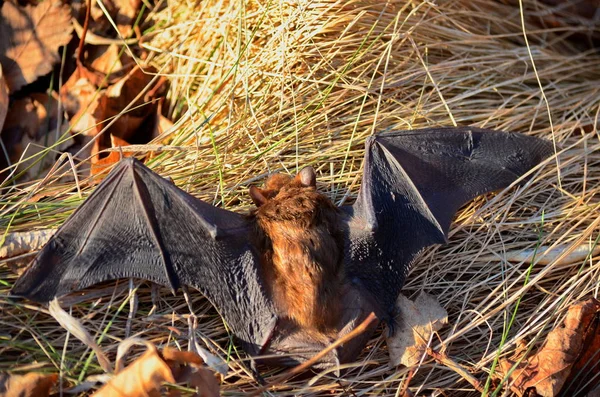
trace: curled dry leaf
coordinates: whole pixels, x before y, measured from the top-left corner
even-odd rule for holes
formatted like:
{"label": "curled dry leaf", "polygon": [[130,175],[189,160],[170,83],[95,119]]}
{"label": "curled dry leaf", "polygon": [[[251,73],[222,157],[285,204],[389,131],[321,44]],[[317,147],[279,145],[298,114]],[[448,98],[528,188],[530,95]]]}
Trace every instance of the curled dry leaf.
{"label": "curled dry leaf", "polygon": [[200,389],[201,395],[208,397],[219,396],[219,385],[213,373],[202,366],[203,361],[197,354],[190,352],[184,352],[169,348],[165,348],[161,354],[154,345],[150,345],[145,353],[123,370],[118,373],[112,380],[95,393],[94,397],[117,397],[124,396],[133,397],[160,396],[160,389],[163,382],[175,383],[181,383],[185,382],[196,388]]}
{"label": "curled dry leaf", "polygon": [[[88,136],[94,136],[97,132],[96,127],[97,121],[94,116],[100,100],[104,95],[106,86],[118,81],[126,71],[123,68],[118,47],[114,44],[92,52],[93,56],[88,54],[88,62],[92,56],[91,69],[82,64],[78,64],[76,69],[60,89],[60,94],[65,110],[71,121],[73,133],[82,133]],[[109,73],[120,72],[117,79]]]}
{"label": "curled dry leaf", "polygon": [[421,291],[414,302],[402,295],[399,296],[396,305],[399,311],[400,317],[394,335],[386,339],[390,354],[390,360],[392,365],[396,366],[401,364],[407,366],[414,366],[418,364],[425,353],[431,335],[448,322],[448,315],[445,309],[439,304],[435,298]]}
{"label": "curled dry leaf", "polygon": [[1,9],[0,28],[0,63],[3,67],[6,80],[11,93],[34,81],[39,77],[52,71],[54,64],[61,61],[57,51],[59,47],[67,44],[71,38],[72,29],[70,9],[68,5],[63,5],[60,0],[45,0],[34,6],[29,5],[22,7],[12,2],[5,1]]}
{"label": "curled dry leaf", "polygon": [[[575,395],[575,391],[583,392],[582,387],[588,390],[600,384],[600,302],[593,298],[574,305],[570,307],[564,320],[563,324],[549,333],[543,346],[536,354],[520,363],[508,377],[509,383],[513,392],[520,396],[541,396],[546,397]],[[499,362],[500,371],[496,376],[503,379],[515,364],[517,360],[504,359]]]}
{"label": "curled dry leaf", "polygon": [[60,94],[62,102],[71,122],[72,128],[71,130],[73,134],[81,133],[85,135],[94,135],[96,132],[96,128],[97,121],[93,115],[98,105],[98,102],[103,92],[90,82],[87,77],[79,77],[79,73],[73,73],[67,82],[61,87]]}
{"label": "curled dry leaf", "polygon": [[22,375],[4,373],[0,373],[0,397],[44,397],[49,396],[50,390],[54,385],[58,378],[58,374],[29,373]]}
{"label": "curled dry leaf", "polygon": [[1,63],[0,66],[0,131],[1,131],[8,111],[9,101],[9,96],[8,87],[4,78]]}
{"label": "curled dry leaf", "polygon": [[[138,95],[151,81],[154,76],[144,72],[140,67],[135,67],[129,74],[108,88],[105,93],[100,99],[98,107],[93,115],[101,122],[97,127],[98,132],[101,132],[114,116],[118,118],[103,134],[100,150],[109,147],[109,133],[131,143],[142,143],[150,141],[152,129],[141,129],[142,124],[156,114],[156,105],[153,101],[155,93],[153,89],[149,90],[147,95],[135,100]],[[126,112],[122,112],[129,104],[133,104]]]}
{"label": "curled dry leaf", "polygon": [[[94,136],[97,132],[96,128],[97,120],[94,115],[100,100],[105,94],[106,86],[119,81],[126,72],[119,56],[120,52],[117,46],[113,44],[95,52],[97,56],[92,60],[90,69],[82,64],[78,64],[76,69],[61,88],[60,94],[65,110],[71,121],[73,133],[82,133],[88,136]],[[116,78],[112,73],[119,72]]]}
{"label": "curled dry leaf", "polygon": [[[58,112],[58,103],[54,98],[46,94],[37,93],[27,97],[13,102],[10,107],[1,136],[4,144],[7,149],[12,163],[20,161],[17,171],[21,171],[31,166],[23,178],[27,180],[41,176],[54,161],[56,153],[64,150],[73,144],[73,140],[70,136],[65,134],[69,127],[64,117],[60,126],[58,126],[59,121]],[[55,151],[44,154],[42,159],[39,163],[35,164],[39,158],[33,155],[44,152],[52,146]],[[21,161],[19,160],[33,156],[30,160]]]}
{"label": "curled dry leaf", "polygon": [[[132,153],[122,153],[118,151],[111,151],[106,158],[100,158],[96,155],[92,157],[92,162],[90,172],[91,176],[95,176],[103,173],[109,170],[111,166],[120,161],[121,157],[130,157]],[[111,141],[111,148],[118,148],[129,145],[129,143],[115,136],[111,135],[110,137]],[[93,153],[96,154],[98,153],[98,149],[97,145],[94,145]]]}

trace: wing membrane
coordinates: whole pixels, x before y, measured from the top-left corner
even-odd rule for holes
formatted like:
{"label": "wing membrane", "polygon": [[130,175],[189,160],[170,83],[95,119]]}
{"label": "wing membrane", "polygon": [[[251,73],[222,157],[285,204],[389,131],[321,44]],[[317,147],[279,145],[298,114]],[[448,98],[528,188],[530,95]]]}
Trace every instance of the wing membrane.
{"label": "wing membrane", "polygon": [[352,280],[363,286],[381,305],[384,317],[390,315],[407,273],[416,257],[429,245],[445,243],[450,224],[457,210],[476,196],[508,186],[552,153],[552,145],[547,141],[523,135],[468,127],[431,129],[385,133],[370,137],[366,144],[365,169],[358,199],[352,207],[342,207],[346,214],[345,227],[347,236],[346,251],[346,270]]}
{"label": "wing membrane", "polygon": [[274,310],[261,282],[259,257],[253,242],[253,224],[241,215],[212,206],[188,194],[150,170],[137,160],[125,158],[64,224],[34,260],[31,266],[15,285],[11,293],[42,302],[103,281],[131,277],[150,280],[176,290],[183,284],[197,288],[212,302],[238,337],[255,351],[267,337],[275,317]]}

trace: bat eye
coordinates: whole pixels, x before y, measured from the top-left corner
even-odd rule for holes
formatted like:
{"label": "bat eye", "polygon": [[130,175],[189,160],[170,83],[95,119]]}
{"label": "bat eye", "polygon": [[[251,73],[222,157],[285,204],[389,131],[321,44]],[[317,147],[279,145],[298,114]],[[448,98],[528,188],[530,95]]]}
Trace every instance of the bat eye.
{"label": "bat eye", "polygon": [[315,187],[316,185],[316,173],[315,171],[312,167],[308,166],[304,168],[303,168],[297,176],[297,180],[299,180],[302,186],[307,187]]}

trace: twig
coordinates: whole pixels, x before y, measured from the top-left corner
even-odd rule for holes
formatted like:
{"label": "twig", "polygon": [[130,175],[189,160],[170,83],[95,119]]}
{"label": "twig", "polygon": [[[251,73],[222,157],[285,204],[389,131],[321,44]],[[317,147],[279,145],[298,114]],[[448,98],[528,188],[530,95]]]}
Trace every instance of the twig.
{"label": "twig", "polygon": [[83,65],[83,49],[85,42],[85,37],[88,30],[89,23],[91,12],[91,0],[86,0],[86,13],[83,27],[78,48],[77,56],[76,61],[78,69]]}
{"label": "twig", "polygon": [[449,368],[461,376],[465,380],[471,384],[478,392],[482,393],[483,389],[480,382],[467,371],[467,370],[450,358],[444,353],[440,353],[430,348],[427,348],[427,353],[438,362],[443,365]]}

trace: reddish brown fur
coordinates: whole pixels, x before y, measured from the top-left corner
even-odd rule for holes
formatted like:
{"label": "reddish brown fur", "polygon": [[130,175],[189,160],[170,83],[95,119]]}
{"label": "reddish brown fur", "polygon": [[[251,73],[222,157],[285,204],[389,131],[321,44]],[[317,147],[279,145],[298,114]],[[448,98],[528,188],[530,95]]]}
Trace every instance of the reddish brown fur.
{"label": "reddish brown fur", "polygon": [[266,237],[263,263],[267,284],[277,308],[300,326],[309,329],[321,331],[333,330],[337,323],[340,310],[340,297],[343,280],[341,260],[342,260],[343,238],[337,227],[338,210],[326,197],[318,193],[314,186],[303,186],[297,178],[277,174],[270,177],[261,192],[268,201],[257,209],[255,213],[257,224]]}

